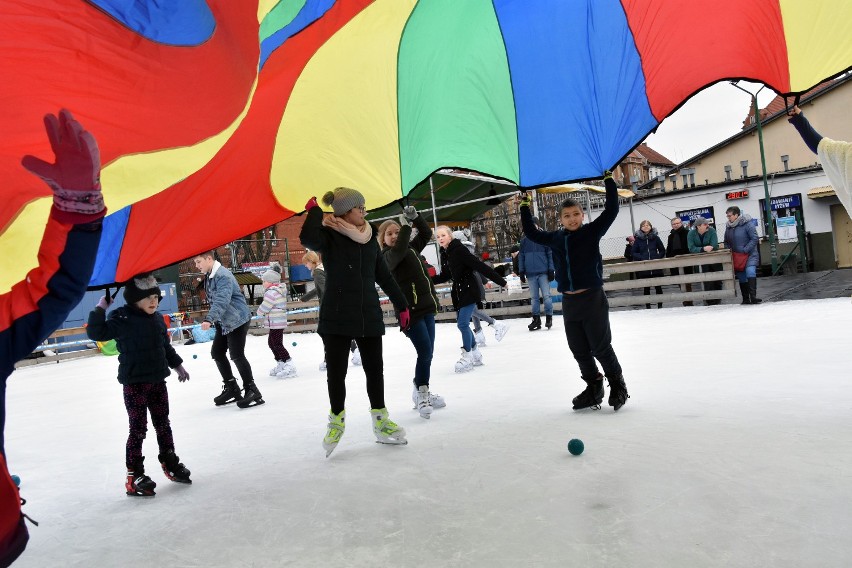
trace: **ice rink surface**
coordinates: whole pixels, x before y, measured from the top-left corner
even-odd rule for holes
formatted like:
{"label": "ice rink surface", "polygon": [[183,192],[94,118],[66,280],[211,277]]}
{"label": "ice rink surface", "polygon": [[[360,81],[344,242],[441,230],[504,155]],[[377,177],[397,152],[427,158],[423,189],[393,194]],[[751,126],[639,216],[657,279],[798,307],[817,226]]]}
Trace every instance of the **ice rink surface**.
{"label": "ice rink surface", "polygon": [[[169,483],[158,468],[156,438],[151,425],[145,443],[147,472],[158,483],[156,498],[127,498],[123,485],[127,420],[116,372],[118,359],[101,356],[20,369],[9,379],[6,436],[10,470],[21,476],[25,512],[40,523],[15,568],[80,567],[495,567],[603,566],[644,567],[848,567],[852,562],[852,394],[849,334],[852,307],[847,299],[612,312],[613,337],[631,398],[622,410],[571,411],[571,400],[583,387],[557,315],[551,331],[528,332],[528,319],[507,320],[513,328],[499,345],[488,328],[483,365],[467,375],[452,373],[461,340],[454,324],[439,324],[430,386],[448,402],[425,421],[411,407],[414,348],[396,328],[388,329],[385,341],[386,403],[392,418],[408,431],[408,446],[379,446],[372,435],[362,368],[349,365],[346,435],[328,460],[321,446],[328,409],[321,340],[315,333],[284,336],[300,375],[290,380],[267,376],[274,363],[264,337],[249,337],[246,351],[267,404],[255,408],[213,407],[222,385],[206,343],[176,347],[192,377],[186,384],[169,377],[172,422],[177,454],[192,472],[192,486]],[[571,437],[585,441],[585,453],[575,458],[565,448]]]}

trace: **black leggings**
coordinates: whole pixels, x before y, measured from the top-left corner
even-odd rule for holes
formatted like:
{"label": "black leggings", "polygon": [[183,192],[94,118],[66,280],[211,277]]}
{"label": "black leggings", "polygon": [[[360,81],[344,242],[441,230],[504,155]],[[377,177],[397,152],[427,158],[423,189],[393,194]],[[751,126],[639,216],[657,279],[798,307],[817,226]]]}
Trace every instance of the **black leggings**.
{"label": "black leggings", "polygon": [[[323,334],[322,339],[324,344],[327,367],[327,381],[331,412],[337,414],[344,410],[346,394],[345,380],[348,368],[348,359],[352,338],[347,336]],[[353,338],[360,351],[362,364],[366,377],[366,386],[368,396],[372,409],[380,409],[385,407],[382,346],[382,336]]]}
{"label": "black leggings", "polygon": [[231,367],[226,354],[230,352],[230,358],[234,363],[243,382],[253,382],[252,369],[244,353],[245,345],[249,326],[249,322],[234,329],[226,335],[222,335],[222,329],[219,323],[215,324],[216,331],[211,348],[211,354],[224,381],[235,380]]}
{"label": "black leggings", "polygon": [[601,287],[577,294],[563,294],[563,320],[569,347],[580,368],[582,379],[592,379],[597,376],[598,370],[595,359],[599,360],[606,376],[611,378],[622,375],[622,369],[611,344],[612,339],[609,318],[609,306],[605,293]]}

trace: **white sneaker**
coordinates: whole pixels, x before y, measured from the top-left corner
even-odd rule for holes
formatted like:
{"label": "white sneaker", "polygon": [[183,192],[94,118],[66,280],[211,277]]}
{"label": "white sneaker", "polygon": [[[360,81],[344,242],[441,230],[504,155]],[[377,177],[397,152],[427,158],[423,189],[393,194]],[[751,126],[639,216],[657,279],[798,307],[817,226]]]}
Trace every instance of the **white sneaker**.
{"label": "white sneaker", "polygon": [[385,444],[404,445],[408,443],[405,437],[405,430],[389,419],[387,408],[370,410],[373,421],[373,430],[378,442]]}
{"label": "white sneaker", "polygon": [[466,351],[462,348],[460,358],[455,364],[455,373],[463,373],[472,371],[474,366],[473,357],[472,353]]}
{"label": "white sneaker", "polygon": [[282,368],[276,375],[277,378],[289,378],[297,376],[297,370],[294,364],[291,359],[287,361],[282,363]]}
{"label": "white sneaker", "polygon": [[482,347],[486,346],[486,341],[484,333],[482,329],[478,331],[474,332],[474,336],[477,346]]}
{"label": "white sneaker", "polygon": [[508,333],[510,326],[498,320],[493,324],[495,336],[496,341],[500,342],[505,336]]}
{"label": "white sneaker", "polygon": [[353,353],[351,360],[352,364],[356,366],[361,366],[361,359],[360,350],[356,348],[356,349]]}
{"label": "white sneaker", "polygon": [[284,362],[280,361],[278,361],[276,365],[276,366],[271,369],[270,368],[269,375],[272,376],[277,376],[277,375],[283,368]]}
{"label": "white sneaker", "polygon": [[323,360],[319,366],[319,370],[321,371],[325,371],[327,368],[327,364],[325,360]]}
{"label": "white sneaker", "polygon": [[482,355],[480,351],[477,346],[474,346],[470,353],[471,353],[472,357],[472,361],[474,366],[483,366]]}
{"label": "white sneaker", "polygon": [[433,408],[431,403],[431,399],[428,386],[426,384],[415,389],[414,395],[415,401],[415,407],[419,412],[421,418],[430,419]]}

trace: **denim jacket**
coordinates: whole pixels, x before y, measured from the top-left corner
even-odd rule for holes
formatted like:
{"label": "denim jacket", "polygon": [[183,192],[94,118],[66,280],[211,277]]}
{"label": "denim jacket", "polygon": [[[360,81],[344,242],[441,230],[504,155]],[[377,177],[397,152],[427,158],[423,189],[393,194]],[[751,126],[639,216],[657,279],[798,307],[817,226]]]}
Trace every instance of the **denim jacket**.
{"label": "denim jacket", "polygon": [[233,274],[216,261],[211,272],[212,276],[205,277],[205,288],[210,308],[205,320],[212,323],[219,323],[222,329],[222,334],[226,335],[250,320],[251,313],[244,296]]}

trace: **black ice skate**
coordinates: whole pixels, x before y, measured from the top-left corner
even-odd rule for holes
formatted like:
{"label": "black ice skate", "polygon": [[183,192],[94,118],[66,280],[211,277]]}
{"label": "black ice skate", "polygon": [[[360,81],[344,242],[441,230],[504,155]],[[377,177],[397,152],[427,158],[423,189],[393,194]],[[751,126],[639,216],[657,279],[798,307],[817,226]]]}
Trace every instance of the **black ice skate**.
{"label": "black ice skate", "polygon": [[181,463],[179,458],[172,450],[164,454],[158,456],[161,466],[166,477],[173,482],[191,484],[190,476],[191,472]]}
{"label": "black ice skate", "polygon": [[542,324],[541,319],[539,315],[533,315],[533,319],[532,321],[528,326],[529,331],[533,331],[542,329]]}
{"label": "black ice skate", "polygon": [[608,400],[608,404],[613,407],[614,411],[618,411],[626,402],[629,397],[623,375],[621,375],[614,377],[607,377],[610,388],[610,395]]}
{"label": "black ice skate", "polygon": [[155,496],[155,491],[156,483],[149,477],[145,475],[144,464],[144,457],[132,467],[128,467],[125,487],[127,496],[150,497]]}
{"label": "black ice skate", "polygon": [[235,379],[229,379],[224,383],[222,391],[218,396],[214,397],[214,402],[216,406],[219,406],[242,400],[242,397],[240,389]]}
{"label": "black ice skate", "polygon": [[573,399],[573,410],[579,410],[589,408],[599,410],[604,396],[603,375],[599,372],[597,376],[591,379],[583,379],[587,384],[586,389]]}
{"label": "black ice skate", "polygon": [[545,318],[545,326],[548,330],[552,327],[553,323],[553,316],[551,315],[546,315]]}
{"label": "black ice skate", "polygon": [[237,406],[241,408],[247,408],[251,406],[257,406],[265,403],[259,390],[253,381],[244,381],[244,394],[242,399],[237,402]]}

